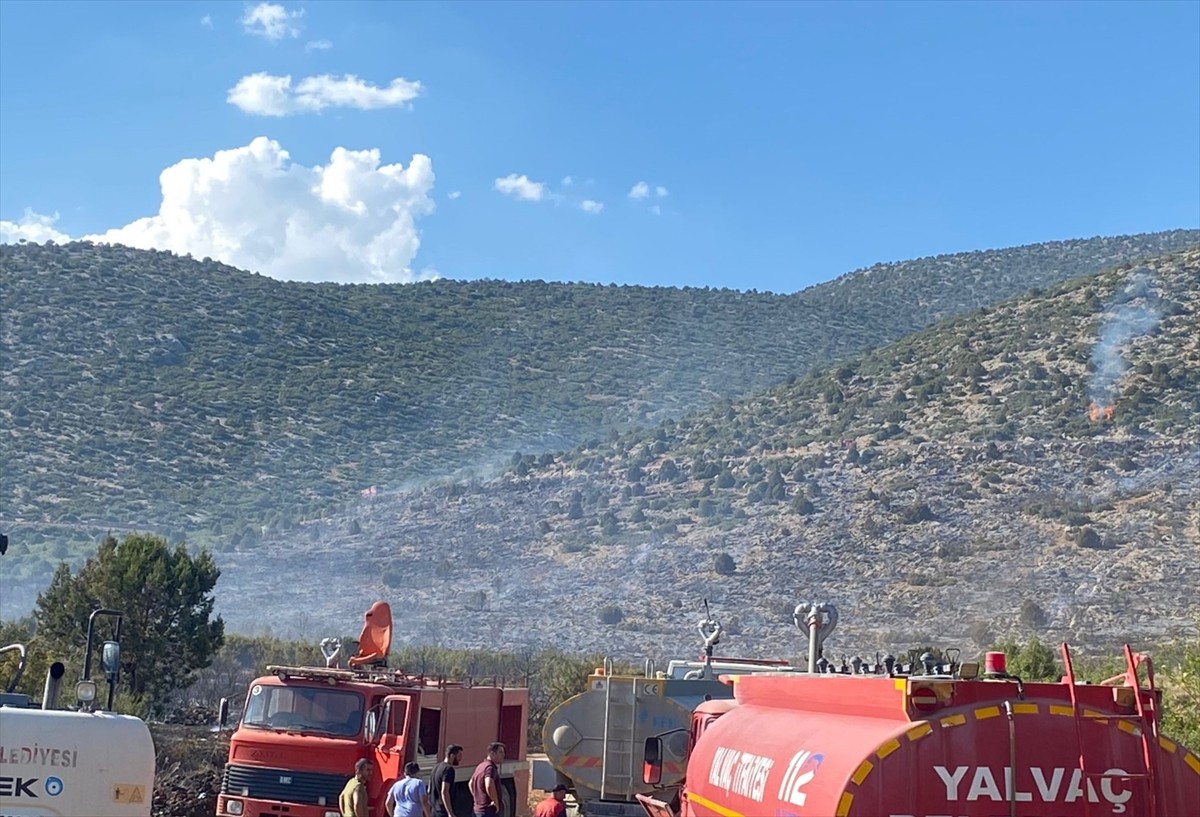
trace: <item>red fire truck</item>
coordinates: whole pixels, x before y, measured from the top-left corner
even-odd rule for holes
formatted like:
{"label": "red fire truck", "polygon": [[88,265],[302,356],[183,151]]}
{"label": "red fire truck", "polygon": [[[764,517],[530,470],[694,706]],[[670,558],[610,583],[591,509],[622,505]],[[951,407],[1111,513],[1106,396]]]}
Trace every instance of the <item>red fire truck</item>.
{"label": "red fire truck", "polygon": [[415,676],[384,666],[390,643],[390,610],[380,601],[369,610],[358,655],[350,659],[350,668],[268,666],[268,674],[250,683],[239,725],[233,734],[216,810],[217,817],[339,817],[338,798],[358,759],[369,758],[374,769],[369,789],[370,817],[385,817],[385,795],[410,760],[420,763],[424,780],[452,742],[464,746],[464,758],[453,795],[456,812],[470,814],[471,802],[467,784],[473,765],[484,758],[489,742],[504,742],[507,756],[500,770],[507,817],[524,812],[528,788],[527,731],[528,688]]}
{"label": "red fire truck", "polygon": [[1060,683],[1026,683],[1004,673],[1003,653],[989,654],[986,671],[979,673],[977,664],[877,670],[784,675],[768,673],[732,677],[735,700],[713,700],[695,709],[689,732],[647,739],[645,777],[649,784],[661,778],[664,764],[687,756],[685,791],[672,799],[637,795],[650,817],[1090,817],[1200,817],[1200,758],[1159,731],[1160,699],[1149,664],[1148,689],[1139,682],[1140,659],[1126,647],[1127,673],[1097,685],[1077,684],[1063,644],[1066,675]]}

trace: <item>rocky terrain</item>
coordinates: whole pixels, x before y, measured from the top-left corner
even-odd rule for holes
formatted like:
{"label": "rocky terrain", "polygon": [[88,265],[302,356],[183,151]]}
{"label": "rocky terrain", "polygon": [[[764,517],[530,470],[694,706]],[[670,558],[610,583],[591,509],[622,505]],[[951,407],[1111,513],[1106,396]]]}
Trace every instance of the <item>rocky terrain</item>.
{"label": "rocky terrain", "polygon": [[347,286],[278,282],[206,259],[87,243],[0,245],[0,430],[5,466],[0,473],[0,526],[12,539],[0,582],[0,616],[24,615],[61,560],[77,567],[107,532],[148,531],[222,553],[253,547],[264,533],[289,536],[304,522],[323,517],[372,486],[392,492],[452,474],[496,475],[515,450],[543,453],[658,425],[826,368],[942,320],[1084,275],[1200,244],[1200,230],[1176,230],[1150,234],[1080,239],[879,264],[791,294],[728,290],[494,281],[439,281],[400,286]]}
{"label": "rocky terrain", "polygon": [[[495,481],[451,482],[364,499],[357,507],[224,557],[219,608],[233,629],[310,638],[352,630],[362,610],[378,597],[402,612],[396,642],[491,648],[555,644],[631,657],[694,651],[694,626],[705,598],[730,626],[729,651],[790,656],[803,650],[788,613],[797,600],[831,600],[844,611],[834,649],[867,654],[924,641],[979,648],[1004,635],[1034,633],[1096,647],[1196,634],[1200,557],[1200,253],[1192,249],[1139,269],[1121,269],[947,324],[828,372],[646,432],[551,455],[514,455],[511,470]],[[1145,307],[1155,318],[1110,348],[1099,342],[1130,309]],[[260,600],[282,595],[293,616],[263,616]],[[1111,417],[1088,401],[1098,393],[1113,400]],[[1096,353],[1119,355],[1110,366]]]}
{"label": "rocky terrain", "polygon": [[[1193,248],[1059,283],[945,322],[835,365],[802,369],[773,388],[713,402],[647,426],[615,426],[575,447],[488,453],[496,478],[433,478],[405,490],[380,483],[335,512],[314,512],[222,536],[214,547],[222,572],[216,603],[232,631],[305,638],[353,634],[368,603],[387,598],[398,613],[396,643],[503,649],[524,645],[602,651],[629,658],[695,651],[694,626],[705,598],[728,625],[728,649],[759,655],[796,654],[803,649],[788,614],[798,600],[830,600],[844,609],[837,649],[868,654],[926,640],[981,647],[1001,635],[1037,632],[1095,646],[1195,632],[1200,538],[1197,436],[1200,411],[1200,249]],[[295,445],[307,453],[286,473],[256,457],[248,433],[232,433],[227,406],[212,422],[205,468],[221,473],[222,459],[246,454],[259,476],[241,481],[239,503],[263,505],[290,478],[321,491],[346,482],[351,464],[315,456],[311,438],[290,431],[268,446],[276,458]],[[174,489],[143,481],[110,488],[114,497],[191,496],[198,518],[223,519],[222,503],[201,499],[209,476],[192,485],[173,471]],[[10,412],[12,439],[53,434],[49,408],[24,395]],[[10,567],[51,566],[56,552],[44,542],[18,540],[5,560],[5,605],[15,603]],[[379,467],[356,419],[337,450],[362,444],[353,468]],[[58,507],[69,499],[19,484],[10,488],[32,509]],[[813,326],[807,345],[819,347],[841,330],[833,319]],[[42,482],[66,479],[47,459],[26,461]],[[139,471],[137,458],[118,446],[103,455],[122,459],[127,476]],[[158,384],[190,382],[174,366],[158,367]],[[164,425],[152,428],[165,452],[181,447]],[[877,270],[836,284],[843,288],[899,271]],[[127,422],[113,439],[131,441],[137,434]],[[92,251],[72,244],[73,264]],[[40,318],[9,324],[17,334]],[[99,451],[93,434],[80,450]],[[287,291],[259,282],[281,299]],[[97,497],[105,483],[88,481]]]}
{"label": "rocky terrain", "polygon": [[[998,445],[990,457],[984,447],[937,443],[886,446],[885,455],[906,454],[907,464],[891,473],[864,473],[834,465],[845,451],[818,445],[802,453],[831,462],[811,474],[822,486],[820,514],[802,518],[783,513],[754,515],[731,530],[689,524],[672,534],[627,537],[582,554],[568,554],[532,534],[547,502],[566,502],[575,489],[596,489],[596,478],[580,474],[541,480],[508,480],[455,497],[443,489],[380,499],[355,514],[353,535],[344,520],[312,524],[294,537],[227,559],[220,610],[234,630],[310,638],[350,631],[370,602],[381,597],[403,612],[396,642],[494,649],[557,644],[632,658],[694,652],[701,599],[707,599],[730,629],[727,650],[759,656],[800,654],[804,647],[789,620],[796,601],[829,600],[843,611],[836,640],[842,649],[865,654],[920,642],[978,648],[1006,635],[1040,632],[1087,645],[1112,645],[1126,638],[1153,642],[1195,631],[1200,555],[1200,444],[1139,440],[1117,434],[1094,442],[1017,442]],[[1032,503],[1087,508],[1091,528],[1106,531],[1095,549],[1079,545],[1079,528],[1029,513]],[[293,614],[275,618],[234,600],[284,597]],[[924,497],[934,518],[910,523],[906,516]],[[725,576],[714,571],[714,557],[730,553],[737,571]],[[625,617],[617,626],[600,623],[600,611],[615,604]],[[1124,473],[1113,463],[1128,457],[1140,462],[1136,475]],[[435,558],[448,561],[453,568],[438,577]],[[470,609],[473,594],[484,594],[478,610]],[[390,584],[381,577],[400,571]]]}

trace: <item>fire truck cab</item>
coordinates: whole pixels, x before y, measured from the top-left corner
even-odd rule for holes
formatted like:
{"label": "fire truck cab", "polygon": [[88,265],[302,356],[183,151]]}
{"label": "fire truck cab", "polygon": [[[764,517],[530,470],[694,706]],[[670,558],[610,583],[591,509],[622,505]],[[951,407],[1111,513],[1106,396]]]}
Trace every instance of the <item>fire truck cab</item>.
{"label": "fire truck cab", "polygon": [[528,689],[499,684],[429,678],[379,666],[355,666],[351,658],[351,668],[268,666],[268,674],[250,682],[240,721],[232,736],[216,812],[219,817],[279,817],[339,817],[338,797],[360,757],[370,760],[374,771],[368,788],[370,817],[385,817],[384,802],[390,786],[403,776],[406,763],[416,761],[425,780],[451,743],[464,746],[463,766],[458,769],[453,797],[456,810],[470,814],[471,804],[467,783],[474,765],[484,758],[489,742],[504,742],[507,755],[500,772],[507,817],[523,812],[528,781],[527,745]]}

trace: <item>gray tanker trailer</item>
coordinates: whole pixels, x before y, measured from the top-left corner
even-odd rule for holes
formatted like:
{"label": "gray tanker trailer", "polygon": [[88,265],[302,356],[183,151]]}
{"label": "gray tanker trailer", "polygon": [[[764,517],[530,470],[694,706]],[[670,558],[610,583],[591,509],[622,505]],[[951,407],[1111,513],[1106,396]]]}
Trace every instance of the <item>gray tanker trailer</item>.
{"label": "gray tanker trailer", "polygon": [[[719,676],[768,671],[802,671],[785,661],[713,658],[713,650],[723,631],[717,620],[709,616],[698,625],[705,647],[701,660],[670,660],[665,671],[657,671],[650,660],[641,675],[614,674],[611,659],[587,677],[585,691],[561,703],[548,714],[543,731],[543,747],[555,775],[553,783],[565,784],[576,800],[580,813],[589,817],[646,817],[634,795],[655,792],[655,797],[670,799],[684,780],[688,748],[687,730],[693,709],[706,700],[733,698],[732,686],[720,681]],[[652,787],[642,781],[645,739],[663,735],[662,781]]]}

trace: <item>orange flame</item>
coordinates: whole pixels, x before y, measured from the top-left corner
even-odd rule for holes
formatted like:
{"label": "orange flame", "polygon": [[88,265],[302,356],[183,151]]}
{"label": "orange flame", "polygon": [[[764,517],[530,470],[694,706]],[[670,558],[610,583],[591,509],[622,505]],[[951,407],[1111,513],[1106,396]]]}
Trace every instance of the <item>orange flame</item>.
{"label": "orange flame", "polygon": [[1101,406],[1094,402],[1089,405],[1089,418],[1091,422],[1110,421],[1113,419],[1114,411],[1114,406],[1111,405]]}

